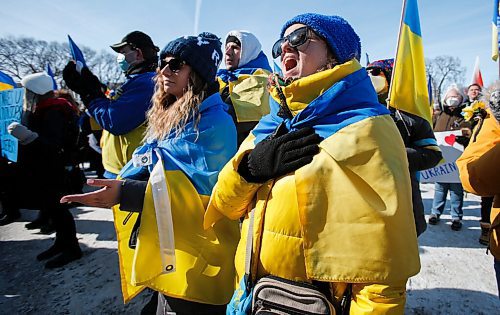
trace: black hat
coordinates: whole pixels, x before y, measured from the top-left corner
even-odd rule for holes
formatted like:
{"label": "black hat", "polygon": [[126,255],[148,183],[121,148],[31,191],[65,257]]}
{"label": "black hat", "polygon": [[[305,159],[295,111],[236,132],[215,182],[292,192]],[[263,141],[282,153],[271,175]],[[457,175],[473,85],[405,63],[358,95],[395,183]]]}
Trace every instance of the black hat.
{"label": "black hat", "polygon": [[160,59],[164,59],[168,55],[176,56],[184,61],[188,64],[208,83],[215,81],[217,69],[221,61],[222,55],[221,46],[222,44],[217,36],[208,32],[204,32],[196,36],[186,36],[178,38],[168,43],[162,50],[160,54]]}
{"label": "black hat", "polygon": [[121,41],[121,42],[110,46],[115,52],[120,52],[120,49],[127,45],[129,45],[135,48],[152,48],[156,51],[159,51],[159,47],[155,46],[151,38],[146,34],[140,31],[133,31],[125,36]]}

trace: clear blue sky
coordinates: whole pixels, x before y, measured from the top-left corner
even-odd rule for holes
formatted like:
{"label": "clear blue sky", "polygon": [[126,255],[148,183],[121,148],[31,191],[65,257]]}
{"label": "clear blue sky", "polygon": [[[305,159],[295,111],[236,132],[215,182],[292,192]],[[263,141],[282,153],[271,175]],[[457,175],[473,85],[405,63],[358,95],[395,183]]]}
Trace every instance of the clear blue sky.
{"label": "clear blue sky", "polygon": [[[196,0],[134,0],[110,1],[88,0],[82,1],[60,0],[19,0],[14,1],[3,1],[0,13],[0,35],[28,36],[49,41],[65,41],[68,33],[80,45],[85,45],[97,50],[105,49],[110,52],[109,44],[117,42],[129,31],[140,30],[149,34],[161,49],[168,41],[180,36],[194,33],[195,23]],[[202,0],[198,26],[199,31],[210,31],[222,37],[231,29],[244,29],[254,32],[263,44],[264,51],[269,57],[271,47],[278,36],[282,24],[288,19],[300,13],[311,12],[340,15],[349,21],[361,38],[363,54],[362,65],[366,63],[364,52],[368,53],[372,60],[394,57],[401,10],[402,0],[332,0],[328,1],[312,0],[307,1],[293,0],[278,1],[272,0]],[[486,86],[498,78],[498,64],[491,61],[491,30],[492,0],[419,0],[420,20],[426,57],[433,58],[440,55],[448,55],[459,57],[466,68],[465,85],[470,82],[476,55],[480,57],[480,67]]]}

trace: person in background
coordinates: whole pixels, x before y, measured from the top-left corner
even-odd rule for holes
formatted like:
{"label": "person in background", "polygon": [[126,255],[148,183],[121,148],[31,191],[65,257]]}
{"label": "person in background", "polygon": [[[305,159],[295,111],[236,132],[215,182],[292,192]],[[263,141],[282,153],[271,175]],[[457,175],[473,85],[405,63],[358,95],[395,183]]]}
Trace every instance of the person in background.
{"label": "person in background", "polygon": [[68,177],[65,169],[70,163],[75,151],[78,137],[77,109],[65,99],[54,97],[52,78],[43,72],[29,75],[23,78],[21,82],[25,89],[25,96],[21,123],[13,122],[8,127],[8,132],[19,141],[18,161],[15,165],[13,178],[8,182],[10,190],[2,202],[4,207],[38,209],[48,218],[55,228],[56,235],[54,244],[48,249],[37,256],[39,261],[51,259],[45,263],[45,268],[54,268],[63,266],[72,261],[81,258],[82,253],[77,240],[75,223],[67,205],[62,205],[58,202],[62,195],[68,192]]}
{"label": "person in background", "polygon": [[[203,230],[203,216],[211,192],[221,168],[236,151],[236,128],[218,91],[216,72],[222,54],[220,40],[212,33],[202,33],[197,36],[184,36],[169,42],[160,53],[160,66],[155,77],[156,85],[152,108],[147,113],[148,125],[145,143],[136,150],[133,159],[124,168],[117,180],[94,180],[91,185],[105,188],[87,194],[62,197],[61,202],[79,202],[89,205],[109,207],[120,204],[120,210],[114,208],[115,224],[118,233],[121,268],[122,288],[126,288],[128,296],[133,296],[146,286],[159,292],[157,314],[225,314],[225,306],[230,300],[234,282],[234,266],[232,260],[239,234],[238,223],[226,220],[207,230]],[[159,235],[155,210],[157,202],[155,183],[160,176],[167,182],[169,192],[175,243],[175,272],[162,274],[164,270],[158,263],[160,250],[158,243]]]}
{"label": "person in background", "polygon": [[253,284],[262,277],[270,275],[293,281],[318,283],[327,287],[327,295],[334,304],[338,304],[351,282],[352,292],[350,314],[364,314],[370,311],[379,314],[404,313],[406,281],[420,270],[417,240],[411,205],[411,187],[406,154],[403,142],[388,110],[377,101],[377,95],[364,68],[359,63],[361,48],[360,39],[348,22],[341,17],[309,13],[299,15],[286,22],[282,28],[279,39],[273,47],[273,58],[280,58],[284,77],[277,74],[270,77],[271,113],[263,118],[242,144],[237,153],[225,166],[220,173],[205,215],[205,228],[215,226],[224,219],[238,220],[243,217],[242,234],[235,258],[238,280],[244,285],[244,272],[247,235],[251,219],[249,213],[254,207],[255,220],[252,268]]}
{"label": "person in background", "polygon": [[[493,196],[481,196],[481,216],[480,223],[481,233],[479,239],[479,243],[487,246],[489,242],[490,216],[493,203]],[[478,101],[482,95],[482,88],[478,83],[474,83],[469,85],[467,89],[467,95],[468,99],[466,102],[467,106],[471,104],[475,101]],[[480,120],[478,119],[472,119],[471,122],[471,128],[474,129]]]}
{"label": "person in background", "polygon": [[226,36],[224,58],[226,69],[220,69],[217,74],[219,83],[221,96],[224,102],[229,105],[229,112],[235,123],[238,134],[238,147],[249,134],[261,117],[269,113],[269,94],[267,88],[267,79],[271,70],[266,56],[261,48],[261,44],[254,34],[247,31],[234,30],[229,32]]}
{"label": "person in background", "polygon": [[[421,235],[425,231],[427,226],[425,221],[424,206],[421,195],[417,172],[436,166],[442,160],[442,154],[438,146],[431,126],[427,120],[419,116],[404,111],[389,107],[392,117],[397,127],[405,145],[409,164],[412,192],[412,200],[414,217],[416,226],[417,236]],[[386,105],[392,75],[394,59],[385,59],[376,61],[368,64],[366,68],[376,91],[381,104]],[[397,106],[399,104],[390,104]]]}
{"label": "person in background", "polygon": [[494,196],[493,204],[490,217],[491,223],[489,231],[489,249],[494,258],[494,265],[499,293],[500,299],[500,187],[499,183],[500,171],[500,90],[496,89],[491,95],[489,99],[489,108],[483,122],[475,129],[470,143],[456,163],[459,169],[460,178],[464,188],[470,192],[482,196]]}
{"label": "person in background", "polygon": [[[456,142],[466,147],[469,141],[471,131],[471,127],[470,123],[466,121],[461,113],[463,108],[464,97],[456,85],[452,84],[447,90],[443,99],[443,110],[436,118],[434,128],[434,132],[450,131],[455,130],[462,130],[462,136],[456,136]],[[450,192],[451,215],[452,217],[451,230],[458,231],[462,228],[463,204],[463,196],[464,198],[463,188],[461,183],[445,183],[435,182],[435,192],[432,209],[428,221],[429,224],[434,225],[438,224],[445,207],[448,191]]]}
{"label": "person in background", "polygon": [[139,31],[133,31],[125,36],[121,42],[110,46],[114,51],[118,53],[117,62],[125,74],[127,80],[117,91],[113,99],[108,99],[101,89],[102,85],[98,78],[86,67],[78,73],[75,61],[70,61],[63,71],[63,77],[69,88],[79,94],[89,113],[104,130],[101,138],[103,166],[105,170],[104,178],[114,178],[131,158],[133,152],[141,142],[146,129],[145,120],[146,113],[150,106],[154,88],[153,78],[157,65],[157,54],[159,50],[148,35]]}

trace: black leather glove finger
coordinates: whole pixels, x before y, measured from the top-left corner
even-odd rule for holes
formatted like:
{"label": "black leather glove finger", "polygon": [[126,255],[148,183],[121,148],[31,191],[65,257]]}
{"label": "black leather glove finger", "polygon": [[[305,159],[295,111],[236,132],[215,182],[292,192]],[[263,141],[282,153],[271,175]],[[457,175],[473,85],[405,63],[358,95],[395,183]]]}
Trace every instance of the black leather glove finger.
{"label": "black leather glove finger", "polygon": [[[304,152],[301,149],[311,146],[316,148],[322,140],[320,136],[314,133],[313,133],[298,139],[288,141],[282,145],[282,149],[284,161],[300,157]],[[319,152],[318,150],[315,154]]]}
{"label": "black leather glove finger", "polygon": [[490,98],[489,105],[491,111],[493,115],[500,124],[500,90],[496,90],[491,94]]}
{"label": "black leather glove finger", "polygon": [[68,63],[63,70],[63,78],[66,83],[67,86],[76,93],[80,95],[84,93],[83,82],[82,76],[78,72],[76,69],[76,65],[74,61],[69,61]]}

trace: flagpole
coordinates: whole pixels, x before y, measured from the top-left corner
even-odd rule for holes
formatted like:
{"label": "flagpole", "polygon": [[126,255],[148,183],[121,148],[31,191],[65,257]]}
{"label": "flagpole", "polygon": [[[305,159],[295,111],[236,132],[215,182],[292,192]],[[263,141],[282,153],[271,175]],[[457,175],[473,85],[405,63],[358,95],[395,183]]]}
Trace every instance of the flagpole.
{"label": "flagpole", "polygon": [[396,66],[397,58],[397,54],[399,50],[400,40],[403,25],[404,17],[406,9],[407,0],[404,0],[403,3],[402,11],[400,20],[400,24],[397,43],[396,50],[394,57],[394,67],[391,79],[390,80],[389,90],[388,93],[387,105],[388,109],[390,105],[390,98],[393,85],[393,81],[395,76],[394,74]]}

